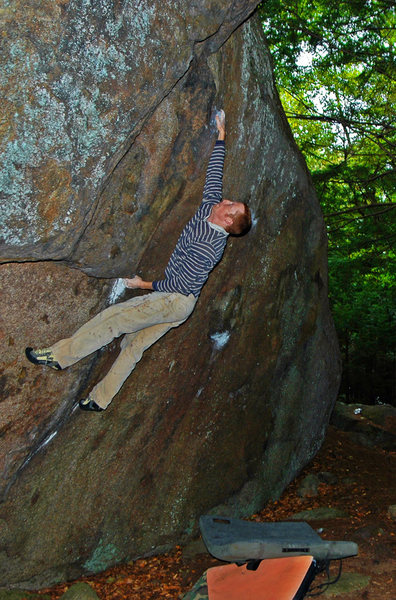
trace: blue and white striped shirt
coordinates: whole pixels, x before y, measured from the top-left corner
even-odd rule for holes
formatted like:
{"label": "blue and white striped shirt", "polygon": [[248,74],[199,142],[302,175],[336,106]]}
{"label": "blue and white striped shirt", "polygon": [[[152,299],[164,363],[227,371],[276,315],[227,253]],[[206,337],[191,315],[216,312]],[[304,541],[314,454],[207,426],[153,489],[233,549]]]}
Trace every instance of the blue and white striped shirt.
{"label": "blue and white striped shirt", "polygon": [[165,279],[153,281],[153,290],[163,292],[176,292],[186,295],[192,294],[197,298],[211,271],[221,258],[228,238],[228,233],[220,227],[215,226],[207,221],[213,206],[222,200],[222,190],[223,170],[225,154],[225,145],[224,141],[217,140],[208,165],[202,203],[195,214],[182,231],[165,271]]}

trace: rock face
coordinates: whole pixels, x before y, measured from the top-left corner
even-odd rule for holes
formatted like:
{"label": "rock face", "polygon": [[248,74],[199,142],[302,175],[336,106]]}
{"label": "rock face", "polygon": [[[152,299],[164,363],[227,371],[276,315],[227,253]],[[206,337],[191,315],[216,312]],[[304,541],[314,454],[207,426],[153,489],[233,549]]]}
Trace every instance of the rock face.
{"label": "rock face", "polygon": [[[256,16],[247,20],[257,1],[152,2],[126,1],[24,3],[14,0],[2,12],[8,34],[2,76],[6,117],[2,122],[3,263],[0,271],[4,293],[1,330],[3,364],[1,434],[2,477],[0,586],[20,584],[33,587],[71,578],[146,553],[153,553],[190,536],[200,514],[213,508],[235,515],[247,515],[278,495],[320,448],[338,388],[340,369],[337,343],[327,300],[326,240],[321,213],[303,160],[295,146],[274,87],[270,61]],[[74,409],[78,398],[102,376],[117,353],[117,343],[61,373],[33,367],[23,357],[25,345],[47,345],[74,330],[116,297],[116,278],[138,272],[149,278],[161,276],[180,231],[200,202],[206,166],[216,136],[209,119],[214,106],[225,108],[228,126],[224,197],[247,199],[254,215],[254,228],[246,238],[230,240],[223,260],[212,274],[190,319],[149,350],[105,414],[86,414]]]}
{"label": "rock face", "polygon": [[[173,144],[182,132],[183,107],[176,102],[163,102],[178,84],[190,73],[192,64],[199,58],[216,51],[232,32],[252,11],[257,4],[254,0],[226,2],[193,0],[187,3],[183,0],[144,3],[139,0],[100,0],[41,1],[27,9],[26,2],[11,0],[2,11],[3,27],[8,33],[2,56],[2,94],[7,100],[3,107],[0,190],[2,197],[0,212],[3,225],[1,255],[9,259],[65,260],[70,264],[80,266],[90,273],[111,277],[116,270],[136,263],[159,219],[175,199],[174,190],[164,188],[162,170]],[[213,88],[204,94],[193,132],[199,133],[215,90],[212,81],[201,81],[201,88]],[[137,228],[139,240],[129,234]],[[164,119],[172,129],[163,130]],[[154,114],[151,127],[144,128]],[[162,199],[156,193],[158,187],[162,189]],[[157,198],[157,206],[153,206],[154,193]],[[141,142],[134,144],[143,131]]]}

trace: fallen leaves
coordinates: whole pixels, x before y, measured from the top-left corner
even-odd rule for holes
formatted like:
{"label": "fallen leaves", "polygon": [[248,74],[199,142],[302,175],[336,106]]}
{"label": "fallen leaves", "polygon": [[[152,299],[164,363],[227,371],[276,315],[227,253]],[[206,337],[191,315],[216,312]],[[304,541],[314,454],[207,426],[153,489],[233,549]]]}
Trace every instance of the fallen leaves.
{"label": "fallen leaves", "polygon": [[[83,578],[79,580],[88,583],[96,592],[100,600],[176,600],[188,591],[206,568],[216,562],[208,556],[203,556],[199,559],[194,559],[194,563],[184,560],[181,547],[177,547],[171,552],[163,555],[138,559],[127,564],[115,567],[97,575]],[[71,584],[63,584],[38,592],[42,594],[50,594],[52,600],[58,600]]]}

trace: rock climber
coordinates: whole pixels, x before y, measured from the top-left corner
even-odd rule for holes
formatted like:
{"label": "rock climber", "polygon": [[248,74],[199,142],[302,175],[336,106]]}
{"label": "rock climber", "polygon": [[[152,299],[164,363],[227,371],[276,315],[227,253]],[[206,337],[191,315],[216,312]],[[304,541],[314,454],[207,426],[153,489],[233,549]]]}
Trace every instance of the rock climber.
{"label": "rock climber", "polygon": [[251,227],[250,211],[246,203],[222,198],[222,187],[225,152],[225,116],[222,110],[215,115],[218,136],[209,161],[201,205],[183,230],[167,265],[164,278],[148,282],[137,276],[124,279],[125,286],[134,289],[150,290],[151,293],[118,303],[107,308],[85,324],[70,337],[59,341],[50,347],[40,349],[26,348],[25,352],[29,361],[37,365],[44,365],[61,370],[73,364],[122,335],[120,353],[107,374],[92,390],[87,397],[78,402],[82,410],[99,412],[106,409],[146,350],[169,330],[182,324],[192,313],[202,288],[212,270],[222,257],[229,234],[239,236],[245,234]]}

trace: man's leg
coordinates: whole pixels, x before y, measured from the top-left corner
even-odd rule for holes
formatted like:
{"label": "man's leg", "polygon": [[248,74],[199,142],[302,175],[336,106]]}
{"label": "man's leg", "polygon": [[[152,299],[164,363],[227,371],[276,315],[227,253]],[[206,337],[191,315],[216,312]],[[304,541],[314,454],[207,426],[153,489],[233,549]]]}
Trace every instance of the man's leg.
{"label": "man's leg", "polygon": [[137,362],[142,358],[143,352],[152,345],[170,329],[181,324],[181,321],[176,323],[170,323],[154,325],[135,333],[125,335],[121,343],[121,350],[119,355],[107,374],[92,390],[89,395],[89,399],[93,401],[102,409],[105,410],[135,367]]}
{"label": "man's leg", "polygon": [[193,310],[196,300],[193,296],[184,296],[180,294],[154,292],[147,295],[136,297],[109,307],[90,320],[70,337],[59,341],[50,348],[55,359],[62,368],[69,366],[110,342],[115,338],[123,334],[135,333],[145,328],[164,323],[168,323],[172,328],[174,323],[183,322]]}

